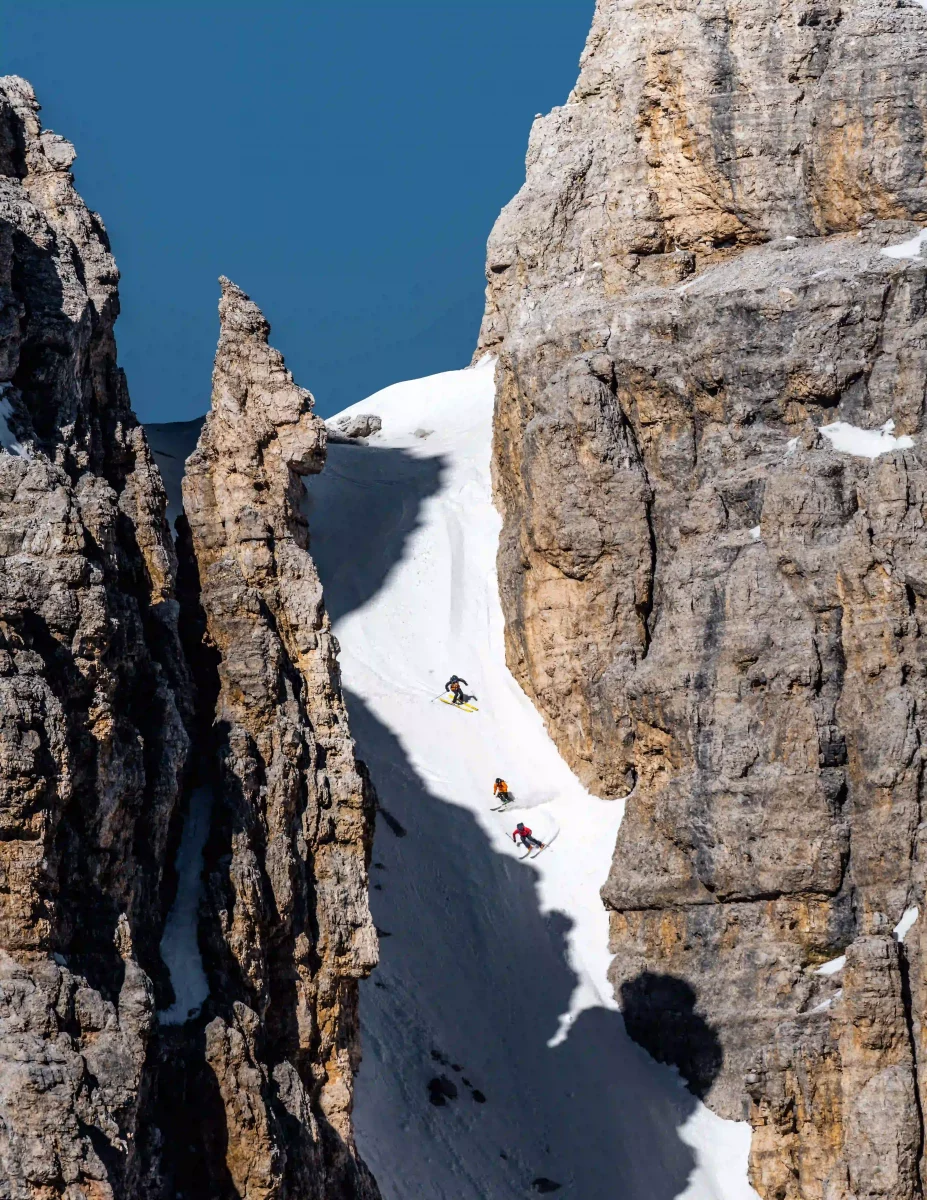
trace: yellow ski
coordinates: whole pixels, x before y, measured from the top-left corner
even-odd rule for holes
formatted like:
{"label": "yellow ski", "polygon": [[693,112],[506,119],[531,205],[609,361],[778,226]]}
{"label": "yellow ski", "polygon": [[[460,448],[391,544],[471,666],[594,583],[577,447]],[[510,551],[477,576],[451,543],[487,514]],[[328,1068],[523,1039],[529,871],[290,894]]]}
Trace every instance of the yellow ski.
{"label": "yellow ski", "polygon": [[468,703],[455,704],[453,701],[449,700],[442,696],[438,698],[444,703],[452,707],[468,712],[475,712],[479,711],[477,707]]}

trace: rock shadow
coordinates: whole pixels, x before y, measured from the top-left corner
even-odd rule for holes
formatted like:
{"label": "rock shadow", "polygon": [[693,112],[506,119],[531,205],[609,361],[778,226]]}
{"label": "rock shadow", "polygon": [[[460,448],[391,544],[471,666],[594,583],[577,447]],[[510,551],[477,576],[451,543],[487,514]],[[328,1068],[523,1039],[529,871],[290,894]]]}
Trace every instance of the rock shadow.
{"label": "rock shadow", "polygon": [[675,1066],[693,1093],[703,1100],[723,1066],[723,1048],[717,1033],[696,1011],[696,993],[688,982],[675,976],[645,971],[632,979],[622,983],[620,989],[622,1011],[627,1032],[632,1039],[642,1046],[659,1062]]}
{"label": "rock shadow", "polygon": [[183,1025],[161,1026],[149,1052],[149,1058],[154,1060],[154,1084],[151,1098],[152,1128],[159,1133],[149,1155],[157,1163],[164,1194],[178,1200],[196,1197],[208,1197],[212,1200],[241,1200],[227,1166],[229,1140],[225,1107],[216,1077],[206,1060],[205,1015]]}
{"label": "rock shadow", "polygon": [[[599,1007],[582,1011],[560,1045],[550,1046],[577,982],[568,954],[569,916],[540,910],[536,869],[496,850],[472,812],[434,795],[409,761],[399,741],[356,694],[346,693],[353,734],[386,806],[408,833],[398,840],[385,825],[377,828],[374,851],[379,889],[371,893],[375,923],[393,933],[381,946],[381,964],[373,979],[362,985],[363,1061],[357,1082],[355,1116],[359,1147],[387,1200],[426,1194],[439,1200],[502,1200],[547,1191],[588,1200],[671,1200],[685,1190],[697,1161],[677,1131],[695,1111],[698,1100],[674,1072],[660,1068],[628,1036],[620,1012]],[[686,1021],[677,1028],[707,1046],[718,1040],[694,1010],[695,998],[672,993]],[[644,975],[628,989],[633,1017],[637,997],[655,994]],[[699,1057],[698,1087],[707,1086],[713,1057]]]}
{"label": "rock shadow", "polygon": [[[326,606],[334,622],[362,605],[379,591],[393,567],[401,559],[407,541],[418,526],[421,503],[439,490],[445,460],[440,456],[419,457],[400,449],[359,443],[347,444],[329,442],[325,467],[320,475],[304,477],[307,495],[304,505],[310,528],[310,551],[324,577]],[[199,417],[189,422],[146,423],[145,430],[168,497],[167,519],[172,529],[182,513],[181,486],[187,457],[195,450],[205,417]],[[356,532],[356,542],[334,542],[313,520],[313,510],[318,504],[333,505],[351,516],[350,527]],[[362,554],[366,569],[361,575],[345,568],[355,561],[355,554]],[[371,471],[371,455],[377,467]],[[178,537],[184,536],[182,527],[178,527]]]}

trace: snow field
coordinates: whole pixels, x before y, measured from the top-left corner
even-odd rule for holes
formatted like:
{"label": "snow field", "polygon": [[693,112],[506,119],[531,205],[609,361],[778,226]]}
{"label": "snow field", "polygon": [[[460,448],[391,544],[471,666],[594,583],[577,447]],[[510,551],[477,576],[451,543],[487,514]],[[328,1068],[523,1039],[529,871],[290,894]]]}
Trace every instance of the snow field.
{"label": "snow field", "polygon": [[[490,460],[494,363],[485,359],[474,368],[392,386],[345,411],[377,413],[384,427],[363,446],[331,445],[326,471],[309,481],[311,545],[334,621],[353,734],[375,782],[381,803],[371,874],[373,913],[381,935],[381,967],[362,987],[361,1012],[364,1060],[357,1080],[355,1118],[358,1144],[386,1199],[501,1200],[553,1190],[577,1200],[744,1200],[755,1195],[745,1181],[749,1127],[717,1119],[685,1089],[674,1070],[659,1066],[626,1037],[608,980],[608,920],[597,892],[607,875],[623,804],[599,801],[584,790],[560,758],[536,711],[505,668],[504,633],[494,563],[501,521],[491,502]],[[436,700],[451,672],[463,676],[480,712],[458,713]],[[550,848],[523,863],[510,835],[520,819]],[[493,814],[495,777],[507,779],[518,808]]]}

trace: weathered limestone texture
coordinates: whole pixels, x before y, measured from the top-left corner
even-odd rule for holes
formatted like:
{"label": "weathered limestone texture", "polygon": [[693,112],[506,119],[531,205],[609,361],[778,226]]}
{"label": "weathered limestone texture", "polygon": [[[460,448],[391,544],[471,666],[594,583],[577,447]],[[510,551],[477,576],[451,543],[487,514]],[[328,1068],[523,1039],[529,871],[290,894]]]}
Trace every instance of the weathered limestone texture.
{"label": "weathered limestone texture", "polygon": [[358,1056],[357,983],[377,961],[377,940],[368,909],[366,885],[374,795],[355,757],[340,688],[336,651],[300,508],[304,475],[320,471],[325,459],[326,426],[312,414],[312,396],[295,384],[279,353],[268,345],[269,326],[254,302],[223,278],[212,407],[183,481],[184,505],[196,558],[207,643],[218,659],[219,687],[215,713],[220,795],[207,854],[206,959],[216,1014],[205,1028],[205,1054],[219,1090],[229,1138],[223,1168],[236,1197],[375,1197],[377,1189],[355,1154],[350,1120],[353,1076]]}
{"label": "weathered limestone texture", "polygon": [[118,313],[117,272],[102,225],[77,196],[69,169],[75,152],[63,138],[40,128],[36,98],[24,79],[0,78],[0,580],[0,1198],[12,1200],[136,1195],[148,1047],[155,1021],[154,985],[164,972],[158,953],[162,906],[162,870],[188,752],[185,720],[192,708],[191,684],[178,641],[174,551],[164,518],[165,497],[116,360],[113,324]]}
{"label": "weathered limestone texture", "polygon": [[[509,663],[576,771],[600,795],[629,798],[604,899],[611,912],[612,977],[620,996],[634,993],[637,1034],[658,1056],[679,1061],[694,1088],[720,1113],[754,1121],[753,1182],[764,1198],[922,1196],[925,986],[919,962],[919,922],[900,948],[890,933],[908,906],[923,905],[922,795],[927,674],[921,625],[927,614],[927,478],[922,463],[927,364],[927,259],[883,254],[927,226],[927,10],[914,3],[640,3],[599,0],[578,82],[566,105],[533,124],[524,188],[503,212],[488,242],[487,304],[478,353],[498,353],[494,479],[504,523],[498,558]],[[838,451],[820,427],[839,421],[873,430],[895,422],[877,458]],[[694,1003],[711,1036],[673,1059],[673,982]],[[844,971],[820,976],[816,967],[846,953]]]}
{"label": "weathered limestone texture", "polygon": [[[267,340],[267,324],[247,298],[225,283],[213,407],[191,465],[181,574],[165,517],[165,493],[116,361],[117,272],[100,219],[86,209],[73,187],[70,143],[40,127],[34,95],[25,80],[0,78],[0,1200],[376,1200],[377,1189],[355,1154],[350,1121],[353,1071],[358,1061],[357,980],[375,965],[377,948],[365,891],[374,797],[348,732],[331,631],[298,506],[303,474],[324,464],[325,428]],[[173,864],[188,792],[216,784],[199,939],[212,995],[182,1026],[157,1023],[173,996],[159,948],[177,880]]]}

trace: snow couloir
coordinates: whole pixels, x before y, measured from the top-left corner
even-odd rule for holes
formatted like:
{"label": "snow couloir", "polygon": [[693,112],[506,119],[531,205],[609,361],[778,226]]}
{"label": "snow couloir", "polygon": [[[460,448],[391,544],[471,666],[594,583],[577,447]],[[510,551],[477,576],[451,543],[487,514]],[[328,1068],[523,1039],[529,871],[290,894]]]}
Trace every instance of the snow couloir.
{"label": "snow couloir", "polygon": [[[357,1084],[355,1119],[359,1146],[387,1200],[426,1195],[441,1200],[503,1200],[553,1190],[590,1200],[620,1195],[630,1200],[744,1200],[755,1195],[746,1180],[750,1127],[716,1118],[687,1091],[674,1071],[658,1065],[627,1038],[608,982],[608,921],[597,891],[606,877],[624,804],[590,797],[561,760],[538,714],[506,669],[495,560],[501,522],[490,497],[494,361],[485,358],[474,368],[395,385],[338,414],[374,413],[383,423],[366,445],[330,445],[327,469],[308,486],[312,548],[341,646],[341,668],[358,752],[369,766],[382,802],[371,875],[373,912],[381,935],[381,968],[362,987],[363,1062]],[[467,678],[480,712],[463,714],[434,701],[451,671]],[[520,862],[510,834],[519,818],[552,846],[535,861]],[[513,812],[492,813],[494,777],[504,776],[517,799]]]}

